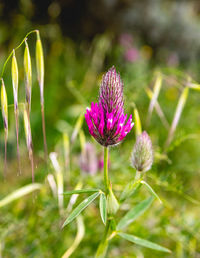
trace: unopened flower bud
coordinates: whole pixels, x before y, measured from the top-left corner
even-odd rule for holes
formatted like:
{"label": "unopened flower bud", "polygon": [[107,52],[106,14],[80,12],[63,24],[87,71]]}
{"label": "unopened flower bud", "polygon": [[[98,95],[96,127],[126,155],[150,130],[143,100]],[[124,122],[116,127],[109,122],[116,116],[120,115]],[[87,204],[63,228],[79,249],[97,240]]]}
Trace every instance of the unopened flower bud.
{"label": "unopened flower bud", "polygon": [[132,164],[135,169],[140,172],[145,172],[151,169],[151,168],[153,161],[153,152],[152,143],[150,138],[148,134],[147,134],[145,130],[142,134],[137,137],[136,142],[134,146],[132,154],[131,159]]}
{"label": "unopened flower bud", "polygon": [[107,211],[109,215],[114,215],[117,211],[119,208],[119,204],[114,194],[110,188],[109,191],[107,198]]}

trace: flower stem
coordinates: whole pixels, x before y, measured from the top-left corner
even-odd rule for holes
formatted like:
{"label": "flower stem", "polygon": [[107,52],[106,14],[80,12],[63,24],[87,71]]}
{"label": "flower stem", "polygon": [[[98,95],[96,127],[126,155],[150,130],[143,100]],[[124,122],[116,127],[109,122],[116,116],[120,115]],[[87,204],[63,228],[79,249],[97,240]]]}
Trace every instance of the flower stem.
{"label": "flower stem", "polygon": [[[110,227],[110,223],[111,221],[109,218],[106,223],[106,227],[105,228],[103,237],[99,245],[96,253],[95,258],[101,258],[105,257],[107,250],[108,245],[108,241],[107,239]],[[108,196],[110,187],[108,173],[108,151],[109,151],[108,147],[104,147],[104,180],[105,190],[106,196]]]}
{"label": "flower stem", "polygon": [[108,169],[108,151],[109,151],[108,147],[104,147],[104,180],[105,190],[106,194],[108,194],[110,185],[109,184]]}
{"label": "flower stem", "polygon": [[141,176],[141,171],[140,173],[137,169],[136,171],[135,178],[134,177],[134,182],[133,183],[137,182],[140,178]]}

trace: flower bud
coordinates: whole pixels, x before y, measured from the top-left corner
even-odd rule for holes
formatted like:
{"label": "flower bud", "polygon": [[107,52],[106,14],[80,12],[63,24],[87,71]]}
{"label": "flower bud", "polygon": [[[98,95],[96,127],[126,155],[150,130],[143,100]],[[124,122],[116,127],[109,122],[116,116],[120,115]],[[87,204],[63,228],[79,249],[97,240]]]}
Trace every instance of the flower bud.
{"label": "flower bud", "polygon": [[119,208],[119,204],[112,190],[110,188],[109,191],[107,198],[107,211],[109,215],[114,215],[117,211]]}
{"label": "flower bud", "polygon": [[135,169],[140,172],[145,172],[151,169],[151,168],[153,161],[153,152],[152,143],[150,138],[148,134],[147,134],[145,130],[142,134],[137,137],[136,142],[134,146],[132,154],[131,159],[132,164]]}

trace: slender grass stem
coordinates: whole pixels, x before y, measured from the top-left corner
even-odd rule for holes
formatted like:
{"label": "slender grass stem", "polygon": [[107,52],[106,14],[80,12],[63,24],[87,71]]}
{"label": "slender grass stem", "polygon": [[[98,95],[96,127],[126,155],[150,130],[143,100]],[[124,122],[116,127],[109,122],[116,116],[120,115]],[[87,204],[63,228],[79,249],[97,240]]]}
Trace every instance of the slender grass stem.
{"label": "slender grass stem", "polygon": [[4,178],[6,178],[7,168],[7,131],[5,131],[5,151],[4,156],[5,154],[4,159]]}
{"label": "slender grass stem", "polygon": [[108,169],[108,151],[109,151],[108,147],[104,147],[104,179],[105,191],[107,195],[109,191],[109,186],[110,188],[109,184]]}
{"label": "slender grass stem", "polygon": [[35,180],[34,175],[34,165],[33,152],[31,151],[30,150],[29,157],[31,163],[32,177],[32,182],[33,184]]}
{"label": "slender grass stem", "polygon": [[20,157],[19,142],[19,133],[18,118],[18,109],[15,109],[15,115],[16,129],[17,146],[17,154],[18,162],[19,174],[21,174],[21,166]]}
{"label": "slender grass stem", "polygon": [[47,162],[48,156],[47,144],[46,137],[45,120],[44,111],[44,104],[42,104],[41,107],[42,122],[43,137],[44,145],[45,159],[46,163]]}
{"label": "slender grass stem", "polygon": [[28,33],[26,35],[19,45],[15,48],[14,48],[10,54],[6,60],[3,66],[1,74],[1,76],[2,78],[7,64],[9,60],[12,56],[13,54],[13,50],[15,51],[19,48],[21,47],[21,46],[25,41],[28,36],[33,33],[35,33],[39,30],[33,30]]}

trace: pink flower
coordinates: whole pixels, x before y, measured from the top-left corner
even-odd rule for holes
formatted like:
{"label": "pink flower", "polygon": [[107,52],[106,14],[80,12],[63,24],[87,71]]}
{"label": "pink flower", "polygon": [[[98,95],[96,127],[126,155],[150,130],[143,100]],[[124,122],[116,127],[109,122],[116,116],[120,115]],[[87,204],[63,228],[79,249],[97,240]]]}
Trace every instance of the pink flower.
{"label": "pink flower", "polygon": [[136,48],[132,47],[128,49],[127,49],[124,54],[124,57],[127,62],[129,62],[133,63],[139,59],[139,52]]}
{"label": "pink flower", "polygon": [[117,144],[124,139],[125,136],[129,133],[133,126],[132,119],[131,115],[126,123],[127,115],[124,115],[123,87],[123,84],[120,78],[120,76],[116,71],[114,65],[103,77],[100,88],[99,95],[99,102],[94,104],[92,101],[91,108],[87,108],[86,112],[85,117],[89,130],[90,134],[102,145],[106,147]]}

